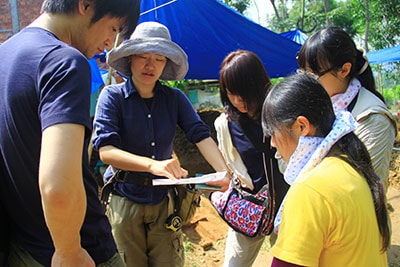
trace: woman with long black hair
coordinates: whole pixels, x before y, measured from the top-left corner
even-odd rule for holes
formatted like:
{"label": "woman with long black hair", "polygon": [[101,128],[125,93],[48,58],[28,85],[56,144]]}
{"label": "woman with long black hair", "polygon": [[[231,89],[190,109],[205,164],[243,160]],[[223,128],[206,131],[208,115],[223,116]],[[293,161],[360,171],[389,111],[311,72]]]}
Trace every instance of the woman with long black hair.
{"label": "woman with long black hair", "polygon": [[384,102],[382,95],[376,90],[373,74],[367,58],[364,54],[362,50],[358,49],[350,36],[343,30],[337,27],[328,27],[315,33],[306,40],[301,49],[298,56],[298,60],[299,70],[311,73],[323,86],[331,98],[335,112],[346,110],[350,111],[357,122],[355,133],[365,145],[371,157],[373,168],[383,183],[386,192],[388,187],[389,167],[391,153],[397,131],[396,128],[396,123]]}
{"label": "woman with long black hair", "polygon": [[384,267],[388,265],[386,251],[390,243],[390,234],[383,185],[373,169],[367,149],[354,133],[356,123],[352,115],[347,111],[340,111],[335,115],[329,96],[319,82],[305,74],[297,74],[288,78],[274,87],[268,95],[263,105],[262,120],[264,134],[271,136],[271,144],[288,164],[284,174],[285,180],[291,185],[278,214],[275,222],[278,229],[278,238],[271,252],[274,257],[271,267],[302,266],[342,266],[351,267],[365,266]]}

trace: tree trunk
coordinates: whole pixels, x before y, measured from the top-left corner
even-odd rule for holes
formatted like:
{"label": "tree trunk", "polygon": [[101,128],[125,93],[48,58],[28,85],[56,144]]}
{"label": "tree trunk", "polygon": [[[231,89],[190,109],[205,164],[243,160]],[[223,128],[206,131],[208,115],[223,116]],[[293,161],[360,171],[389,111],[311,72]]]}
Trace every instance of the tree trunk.
{"label": "tree trunk", "polygon": [[329,17],[330,7],[329,0],[324,0],[324,4],[325,10],[326,20],[327,26],[332,26],[332,23]]}
{"label": "tree trunk", "polygon": [[282,20],[278,10],[275,4],[275,0],[270,0],[271,3],[273,7],[276,18],[279,24],[280,24]]}
{"label": "tree trunk", "polygon": [[370,24],[369,4],[369,0],[365,0],[365,16],[366,26],[364,38],[364,45],[365,53],[367,53],[369,51],[368,46],[368,40]]}
{"label": "tree trunk", "polygon": [[270,0],[271,3],[273,7],[275,15],[279,23],[281,20],[280,15],[278,10],[275,4],[275,0]]}

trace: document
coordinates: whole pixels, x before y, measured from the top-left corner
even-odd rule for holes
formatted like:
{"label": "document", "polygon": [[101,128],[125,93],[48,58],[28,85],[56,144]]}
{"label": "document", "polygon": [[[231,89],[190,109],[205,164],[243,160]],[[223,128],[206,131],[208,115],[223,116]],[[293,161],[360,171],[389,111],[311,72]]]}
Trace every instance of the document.
{"label": "document", "polygon": [[203,184],[207,182],[223,180],[226,174],[226,170],[221,172],[217,172],[203,175],[203,176],[196,177],[184,178],[174,180],[168,179],[153,179],[153,186],[168,185],[190,184]]}

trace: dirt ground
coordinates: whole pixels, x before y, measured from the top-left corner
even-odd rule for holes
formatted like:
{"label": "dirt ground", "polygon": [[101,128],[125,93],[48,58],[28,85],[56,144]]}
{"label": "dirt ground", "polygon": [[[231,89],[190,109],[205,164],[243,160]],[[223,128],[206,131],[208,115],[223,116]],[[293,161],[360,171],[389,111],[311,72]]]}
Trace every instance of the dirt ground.
{"label": "dirt ground", "polygon": [[[222,266],[224,258],[225,240],[228,228],[225,222],[219,216],[209,202],[206,196],[202,196],[201,206],[200,206],[190,224],[184,226],[183,230],[185,239],[186,267],[217,267]],[[390,205],[390,215],[392,223],[392,245],[388,253],[390,267],[400,267],[400,150],[393,150],[390,168],[390,186],[387,194]],[[183,167],[187,168],[191,174],[213,172],[212,168],[208,165],[196,151],[195,147],[186,144],[182,145],[181,141],[177,141],[174,148]],[[269,248],[265,244],[262,248],[253,266],[269,266],[272,258],[268,252]],[[207,110],[206,114],[198,113],[209,126],[219,114],[219,110]],[[214,139],[215,137],[215,131],[210,126]],[[396,143],[396,147],[400,147],[400,143]]]}

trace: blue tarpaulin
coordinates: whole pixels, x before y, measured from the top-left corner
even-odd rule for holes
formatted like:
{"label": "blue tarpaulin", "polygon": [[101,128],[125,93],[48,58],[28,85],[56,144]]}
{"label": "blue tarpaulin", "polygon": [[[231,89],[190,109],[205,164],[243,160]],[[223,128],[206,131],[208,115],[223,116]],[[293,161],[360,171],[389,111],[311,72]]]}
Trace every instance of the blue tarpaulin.
{"label": "blue tarpaulin", "polygon": [[285,37],[301,45],[304,44],[304,43],[308,37],[306,34],[299,29],[296,29],[294,30],[281,33],[280,34],[280,35]]}
{"label": "blue tarpaulin", "polygon": [[165,25],[169,28],[172,40],[179,44],[188,54],[189,64],[189,71],[184,79],[218,79],[220,65],[224,57],[233,50],[244,49],[253,51],[261,58],[270,77],[282,77],[295,72],[297,68],[296,54],[300,50],[300,45],[250,20],[223,3],[216,0],[141,0],[141,15],[138,22],[149,21],[156,21]]}
{"label": "blue tarpaulin", "polygon": [[388,48],[387,48],[367,53],[367,57],[370,63],[372,64],[376,64],[383,63],[400,61],[400,46],[396,46]]}
{"label": "blue tarpaulin", "polygon": [[91,70],[91,76],[92,82],[91,89],[91,93],[93,93],[100,89],[104,84],[99,68],[96,61],[96,57],[93,58],[88,60]]}

